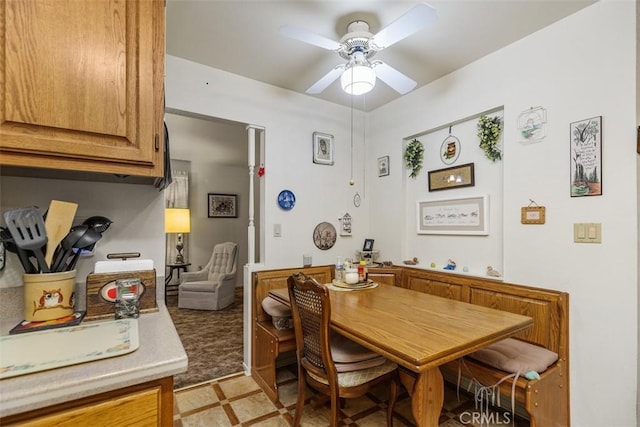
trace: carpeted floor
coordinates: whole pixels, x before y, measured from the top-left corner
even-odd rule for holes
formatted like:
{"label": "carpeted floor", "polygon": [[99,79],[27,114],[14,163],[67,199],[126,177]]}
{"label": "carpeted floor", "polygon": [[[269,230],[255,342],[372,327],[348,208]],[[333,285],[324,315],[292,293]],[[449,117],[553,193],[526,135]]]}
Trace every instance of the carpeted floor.
{"label": "carpeted floor", "polygon": [[167,307],[188,357],[188,372],[174,376],[174,388],[178,389],[243,371],[243,321],[242,317],[243,307],[243,299],[242,288],[236,288],[235,303],[225,309],[218,311],[212,311],[181,309],[177,308],[177,296],[168,296],[167,301]]}

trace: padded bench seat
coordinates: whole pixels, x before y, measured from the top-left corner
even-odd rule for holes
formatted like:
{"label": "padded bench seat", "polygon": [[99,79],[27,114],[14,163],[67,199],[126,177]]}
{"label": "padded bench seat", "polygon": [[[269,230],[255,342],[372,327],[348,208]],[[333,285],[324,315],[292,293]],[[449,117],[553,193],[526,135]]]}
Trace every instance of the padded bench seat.
{"label": "padded bench seat", "polygon": [[558,360],[558,354],[542,347],[535,345],[513,338],[508,338],[476,351],[466,356],[508,373],[515,373],[521,375],[525,375],[530,372],[541,373]]}

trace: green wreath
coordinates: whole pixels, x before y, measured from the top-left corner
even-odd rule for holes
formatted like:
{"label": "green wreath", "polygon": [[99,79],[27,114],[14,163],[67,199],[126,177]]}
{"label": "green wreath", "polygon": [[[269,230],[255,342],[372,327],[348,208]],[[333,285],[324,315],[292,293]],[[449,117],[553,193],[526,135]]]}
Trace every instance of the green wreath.
{"label": "green wreath", "polygon": [[406,147],[405,154],[406,167],[412,170],[410,176],[412,178],[416,178],[419,172],[422,167],[424,148],[421,142],[414,138]]}
{"label": "green wreath", "polygon": [[502,124],[503,126],[502,118],[498,116],[493,117],[489,117],[483,114],[479,119],[477,127],[478,130],[477,135],[480,140],[479,146],[484,152],[486,157],[492,161],[501,160],[502,156],[502,152],[498,144],[502,130]]}

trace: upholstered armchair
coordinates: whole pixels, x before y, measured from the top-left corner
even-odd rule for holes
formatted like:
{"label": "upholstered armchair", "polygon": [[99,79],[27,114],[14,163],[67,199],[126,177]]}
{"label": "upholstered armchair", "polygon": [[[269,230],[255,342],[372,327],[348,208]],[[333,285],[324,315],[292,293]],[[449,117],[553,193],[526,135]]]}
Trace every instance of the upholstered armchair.
{"label": "upholstered armchair", "polygon": [[182,273],[178,291],[178,307],[183,308],[203,310],[220,310],[234,303],[236,278],[237,244],[230,241],[215,245],[211,259],[200,271]]}

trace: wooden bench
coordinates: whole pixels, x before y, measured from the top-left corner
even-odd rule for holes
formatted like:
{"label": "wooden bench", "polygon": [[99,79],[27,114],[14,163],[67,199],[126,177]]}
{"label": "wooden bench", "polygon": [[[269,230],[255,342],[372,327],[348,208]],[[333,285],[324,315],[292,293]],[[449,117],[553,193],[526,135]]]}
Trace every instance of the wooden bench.
{"label": "wooden bench", "polygon": [[[515,336],[519,340],[544,347],[558,354],[558,361],[540,374],[540,380],[529,380],[521,376],[516,381],[514,398],[517,403],[516,412],[526,411],[532,427],[570,426],[569,375],[569,295],[563,292],[503,282],[498,280],[402,266],[393,266],[386,268],[369,268],[369,278],[377,282],[394,285],[447,298],[520,314],[532,317],[534,321],[532,328]],[[286,280],[293,273],[301,271],[316,278],[320,283],[329,283],[333,277],[334,265],[316,267],[259,271],[253,273],[252,282],[254,287],[252,376],[273,401],[277,401],[276,369],[278,358],[285,352],[296,349],[293,331],[279,331],[274,328],[269,317],[262,309],[261,303],[271,289],[286,287]],[[484,385],[493,385],[506,376],[505,372],[465,357],[464,371]],[[445,380],[457,384],[460,361],[453,361],[440,367]],[[513,379],[508,379],[500,384],[501,402],[510,409]]]}
{"label": "wooden bench", "polygon": [[[270,399],[275,403],[278,399],[278,391],[276,381],[276,369],[286,358],[288,352],[294,352],[296,347],[294,329],[284,330],[279,330],[274,327],[270,317],[262,308],[262,301],[268,294],[271,289],[287,288],[287,278],[296,272],[303,272],[322,283],[328,283],[333,280],[334,265],[321,266],[304,268],[294,268],[258,271],[252,273],[253,298],[252,311],[252,360],[251,373],[253,378],[261,387]],[[295,355],[289,354],[289,360],[295,364]]]}
{"label": "wooden bench", "polygon": [[[529,380],[521,376],[517,379],[514,396],[519,408],[527,412],[531,427],[570,426],[569,373],[569,295],[564,292],[503,282],[490,279],[408,267],[397,267],[394,278],[399,278],[399,282],[402,287],[426,293],[532,317],[534,321],[533,327],[513,337],[526,342],[541,346],[558,354],[558,361],[540,374],[540,380]],[[470,375],[484,385],[492,385],[504,378],[506,373],[465,356],[462,374]],[[444,379],[455,384],[458,380],[460,361],[452,361],[440,367]],[[499,387],[502,396],[501,403],[510,405],[512,391],[513,377],[501,383]],[[382,272],[388,275],[395,270],[392,268]],[[376,268],[370,274],[376,274]]]}

